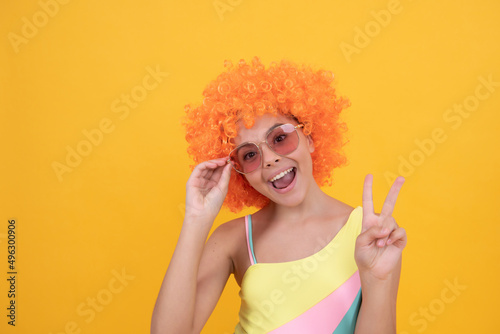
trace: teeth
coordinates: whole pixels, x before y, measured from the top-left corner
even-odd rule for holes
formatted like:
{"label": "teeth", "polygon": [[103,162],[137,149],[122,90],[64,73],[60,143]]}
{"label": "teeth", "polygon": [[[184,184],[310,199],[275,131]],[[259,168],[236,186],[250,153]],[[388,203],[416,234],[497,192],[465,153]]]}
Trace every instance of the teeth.
{"label": "teeth", "polygon": [[277,175],[269,181],[272,182],[273,182],[281,178],[285,175],[293,170],[293,167],[289,169],[284,171]]}

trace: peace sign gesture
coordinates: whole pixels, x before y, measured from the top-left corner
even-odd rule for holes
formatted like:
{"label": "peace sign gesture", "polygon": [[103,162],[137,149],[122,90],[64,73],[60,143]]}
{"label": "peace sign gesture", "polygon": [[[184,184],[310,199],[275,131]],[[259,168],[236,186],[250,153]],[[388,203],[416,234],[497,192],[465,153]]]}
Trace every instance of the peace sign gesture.
{"label": "peace sign gesture", "polygon": [[365,177],[363,193],[363,209],[362,230],[356,241],[355,254],[355,259],[360,273],[365,272],[378,279],[386,279],[397,267],[401,259],[402,251],[406,245],[407,239],[405,230],[397,225],[392,215],[398,194],[405,180],[402,176],[398,177],[394,182],[387,196],[380,214],[375,214],[373,205],[372,190],[373,176],[369,174]]}

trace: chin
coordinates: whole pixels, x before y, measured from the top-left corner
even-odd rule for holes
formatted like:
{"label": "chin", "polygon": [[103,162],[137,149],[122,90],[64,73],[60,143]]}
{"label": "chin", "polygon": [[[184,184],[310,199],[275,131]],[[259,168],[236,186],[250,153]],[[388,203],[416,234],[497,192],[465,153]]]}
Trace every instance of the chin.
{"label": "chin", "polygon": [[275,203],[285,207],[296,207],[303,203],[305,199],[305,196],[298,196],[298,193],[297,196],[293,196],[289,198],[283,199],[282,201],[278,201],[281,203],[275,202]]}
{"label": "chin", "polygon": [[279,194],[273,193],[269,194],[269,193],[263,195],[269,198],[273,202],[278,205],[286,207],[294,207],[298,206],[304,202],[306,198],[306,192],[300,191],[296,188],[294,191],[286,194]]}

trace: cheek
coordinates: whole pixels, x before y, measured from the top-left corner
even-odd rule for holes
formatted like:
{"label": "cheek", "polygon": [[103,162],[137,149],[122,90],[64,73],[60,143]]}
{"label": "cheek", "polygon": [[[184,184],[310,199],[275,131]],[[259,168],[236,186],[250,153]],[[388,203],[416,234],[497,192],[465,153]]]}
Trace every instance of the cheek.
{"label": "cheek", "polygon": [[255,190],[261,194],[265,196],[266,196],[267,183],[262,180],[259,176],[260,175],[255,175],[252,173],[244,176],[249,185]]}
{"label": "cheek", "polygon": [[310,154],[306,151],[307,153],[302,156],[302,160],[304,164],[304,168],[305,166],[307,169],[312,171],[313,167],[313,162],[311,154]]}
{"label": "cheek", "polygon": [[254,173],[252,173],[250,174],[244,175],[245,180],[254,188],[255,188],[256,180]]}

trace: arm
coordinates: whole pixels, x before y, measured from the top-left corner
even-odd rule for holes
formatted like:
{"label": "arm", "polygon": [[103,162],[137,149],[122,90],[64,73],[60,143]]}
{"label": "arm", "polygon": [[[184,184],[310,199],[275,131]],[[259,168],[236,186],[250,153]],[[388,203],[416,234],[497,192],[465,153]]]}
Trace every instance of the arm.
{"label": "arm", "polygon": [[365,179],[363,195],[363,211],[362,232],[358,237],[356,242],[355,257],[360,273],[362,296],[362,301],[356,325],[355,334],[396,334],[396,306],[402,259],[402,252],[407,242],[406,232],[396,224],[392,214],[397,196],[404,181],[401,177],[395,181],[385,201],[380,215],[374,213],[372,195],[372,176],[368,175]]}
{"label": "arm", "polygon": [[232,270],[232,265],[227,248],[219,247],[222,233],[220,228],[216,230],[205,246],[205,242],[214,220],[219,211],[226,194],[230,173],[230,165],[225,165],[225,159],[216,159],[199,165],[194,169],[186,185],[186,214],[177,245],[164,278],[153,312],[151,326],[151,334],[158,334],[169,333],[182,334],[199,333],[213,310]]}
{"label": "arm", "polygon": [[400,262],[394,276],[389,277],[385,280],[379,280],[360,273],[362,294],[362,303],[358,315],[355,334],[370,333],[396,333],[396,306],[399,281],[399,270],[401,266]]}

